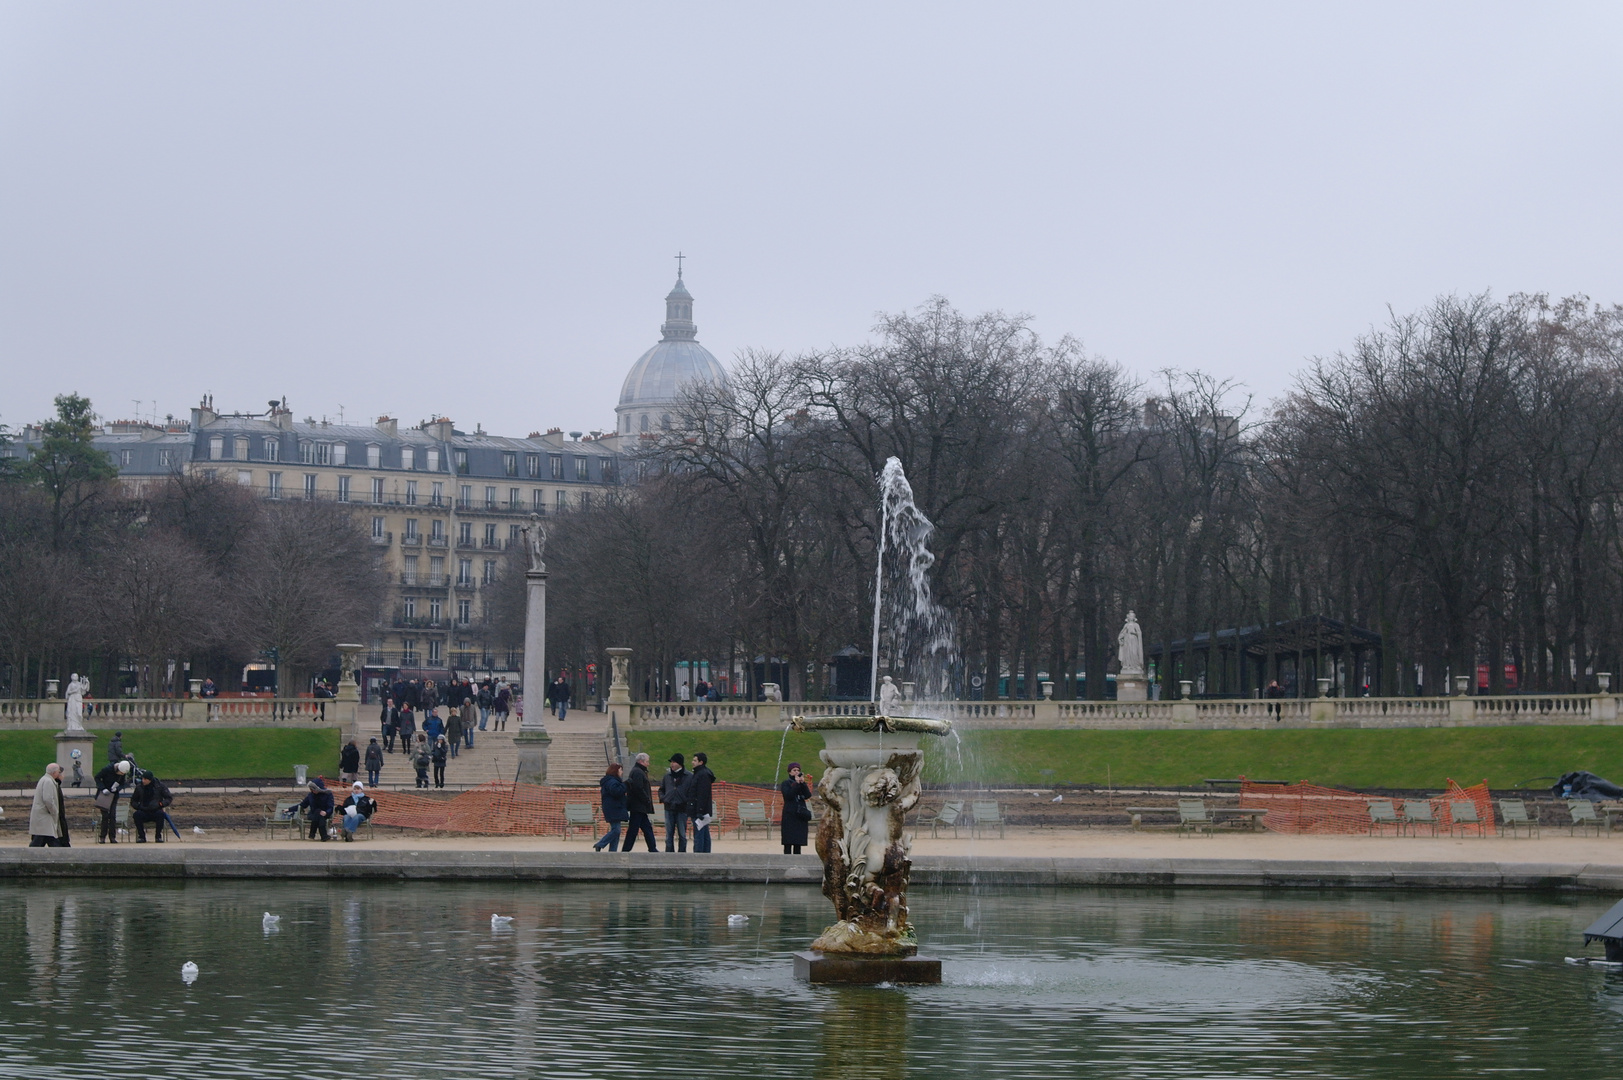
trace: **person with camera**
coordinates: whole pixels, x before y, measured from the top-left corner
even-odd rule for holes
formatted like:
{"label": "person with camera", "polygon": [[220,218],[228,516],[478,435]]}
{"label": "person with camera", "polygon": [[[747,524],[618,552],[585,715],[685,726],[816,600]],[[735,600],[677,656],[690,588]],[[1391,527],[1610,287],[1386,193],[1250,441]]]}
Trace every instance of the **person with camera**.
{"label": "person with camera", "polygon": [[780,825],[780,838],[784,854],[801,854],[803,846],[808,843],[808,834],[811,815],[807,802],[813,795],[814,777],[803,774],[799,762],[791,762],[788,768],[788,777],[779,787],[783,800],[783,808]]}
{"label": "person with camera", "polygon": [[117,843],[116,808],[119,796],[130,775],[133,767],[128,760],[120,760],[106,766],[97,772],[95,779],[97,788],[96,805],[101,810],[102,818],[98,833],[98,843]]}
{"label": "person with camera", "polygon": [[164,843],[164,827],[167,817],[165,811],[173,802],[172,794],[166,786],[157,780],[151,771],[140,770],[136,785],[130,796],[131,816],[137,834],[136,843],[146,843],[145,825],[151,822],[155,827],[157,843]]}

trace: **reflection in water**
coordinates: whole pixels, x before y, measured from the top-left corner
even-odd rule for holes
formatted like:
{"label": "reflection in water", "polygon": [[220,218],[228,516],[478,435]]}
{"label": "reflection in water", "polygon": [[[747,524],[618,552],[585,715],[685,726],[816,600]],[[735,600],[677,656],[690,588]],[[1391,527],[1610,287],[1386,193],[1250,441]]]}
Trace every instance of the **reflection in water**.
{"label": "reflection in water", "polygon": [[822,1055],[814,1075],[819,1080],[902,1080],[908,1073],[908,998],[899,988],[837,987],[821,988],[822,1004],[821,1015]]}
{"label": "reflection in water", "polygon": [[[942,986],[893,988],[810,987],[794,982],[788,953],[803,946],[825,919],[823,898],[811,887],[748,887],[143,882],[139,888],[55,883],[0,886],[0,1077],[105,1078],[107,1045],[138,1046],[153,1075],[439,1077],[623,1077],[631,1074],[848,1080],[967,1076],[1004,1078],[1266,1076],[1432,1080],[1559,1067],[1564,1080],[1607,1076],[1623,1031],[1623,976],[1561,963],[1607,899],[1508,896],[1125,890],[920,891],[912,898],[925,950],[945,961]],[[757,913],[746,934],[728,930],[728,913]],[[190,987],[178,975],[188,959],[202,972]],[[513,924],[493,931],[491,912],[513,913]],[[283,916],[273,933],[261,924],[266,908]]]}

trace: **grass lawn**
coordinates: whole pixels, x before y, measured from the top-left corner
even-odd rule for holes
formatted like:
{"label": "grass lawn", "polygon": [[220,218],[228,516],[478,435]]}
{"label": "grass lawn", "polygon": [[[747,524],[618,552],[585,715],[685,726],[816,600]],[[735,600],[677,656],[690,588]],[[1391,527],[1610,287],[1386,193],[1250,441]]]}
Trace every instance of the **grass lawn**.
{"label": "grass lawn", "polygon": [[[133,729],[126,732],[122,745],[139,763],[165,781],[262,777],[293,777],[293,764],[309,765],[312,773],[336,774],[340,731],[336,729],[211,728],[205,729]],[[54,733],[47,731],[0,731],[0,784],[34,783],[55,755]],[[85,763],[87,778],[106,763],[106,749],[112,730],[95,730],[94,764]]]}
{"label": "grass lawn", "polygon": [[[1441,789],[1449,777],[1465,786],[1486,779],[1493,788],[1507,788],[1530,778],[1583,769],[1623,782],[1623,727],[1585,726],[1374,730],[1196,731],[969,731],[958,739],[927,739],[926,782],[971,783],[1036,787],[1069,783],[1161,787],[1198,785],[1204,777],[1240,777],[1354,788]],[[661,772],[671,752],[705,751],[719,779],[760,784],[781,778],[778,732],[631,732],[631,749],[647,751]],[[818,734],[789,734],[781,762],[797,760],[821,776]]]}

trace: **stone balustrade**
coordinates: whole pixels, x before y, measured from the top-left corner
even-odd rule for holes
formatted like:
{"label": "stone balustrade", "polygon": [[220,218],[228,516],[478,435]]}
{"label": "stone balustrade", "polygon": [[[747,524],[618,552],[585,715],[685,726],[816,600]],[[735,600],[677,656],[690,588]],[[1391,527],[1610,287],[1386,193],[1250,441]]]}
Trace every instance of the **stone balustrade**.
{"label": "stone balustrade", "polygon": [[[149,727],[186,728],[202,727],[349,726],[354,724],[355,703],[300,698],[158,699],[122,698],[86,700],[85,727],[97,730]],[[65,708],[62,699],[0,699],[0,730],[62,730],[65,720]]]}
{"label": "stone balustrade", "polygon": [[[1620,724],[1618,695],[1601,694],[1400,698],[1349,698],[1149,701],[1145,702],[1083,701],[961,701],[908,703],[899,712],[949,719],[960,729],[1201,730],[1437,727]],[[780,730],[792,716],[814,717],[871,715],[874,706],[863,702],[730,702],[634,703],[628,708],[631,727],[664,730]]]}

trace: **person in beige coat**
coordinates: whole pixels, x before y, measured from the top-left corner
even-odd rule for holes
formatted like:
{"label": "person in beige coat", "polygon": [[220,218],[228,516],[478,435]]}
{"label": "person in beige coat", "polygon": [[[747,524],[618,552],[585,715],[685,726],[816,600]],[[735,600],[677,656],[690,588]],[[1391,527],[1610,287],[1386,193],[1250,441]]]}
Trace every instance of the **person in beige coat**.
{"label": "person in beige coat", "polygon": [[70,847],[63,797],[61,789],[62,766],[53,762],[47,766],[45,775],[41,777],[36,786],[30,816],[30,847]]}

